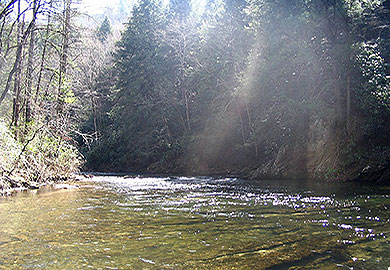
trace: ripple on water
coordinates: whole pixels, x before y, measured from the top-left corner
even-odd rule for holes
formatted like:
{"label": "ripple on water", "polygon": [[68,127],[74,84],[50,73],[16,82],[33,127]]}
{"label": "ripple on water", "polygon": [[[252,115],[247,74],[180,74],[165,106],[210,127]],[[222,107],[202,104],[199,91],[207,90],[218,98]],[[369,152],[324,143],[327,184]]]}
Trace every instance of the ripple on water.
{"label": "ripple on water", "polygon": [[0,202],[0,224],[0,236],[4,236],[0,243],[0,269],[18,269],[14,263],[30,269],[42,264],[47,269],[82,269],[88,267],[95,269],[288,269],[335,269],[339,266],[360,269],[386,269],[390,264],[389,243],[386,237],[390,231],[388,206],[390,197],[380,194],[337,195],[336,193],[324,194],[311,189],[280,182],[280,186],[275,184],[244,181],[236,178],[184,177],[108,177],[104,176],[80,183],[81,189],[65,193],[49,193],[43,198],[39,194],[12,199],[16,203]]}

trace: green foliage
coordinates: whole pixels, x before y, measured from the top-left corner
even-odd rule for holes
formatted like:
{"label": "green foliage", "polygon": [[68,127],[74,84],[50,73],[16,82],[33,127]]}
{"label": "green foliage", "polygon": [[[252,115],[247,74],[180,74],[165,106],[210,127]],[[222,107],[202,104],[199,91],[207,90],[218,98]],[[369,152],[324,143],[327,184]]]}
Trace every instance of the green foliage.
{"label": "green foliage", "polygon": [[[169,107],[170,97],[164,91],[165,87],[172,86],[172,82],[164,80],[164,73],[170,73],[169,67],[163,63],[170,59],[165,59],[161,52],[168,49],[156,38],[156,29],[163,26],[163,11],[160,3],[152,1],[142,1],[134,8],[132,17],[121,40],[118,44],[116,55],[115,67],[118,72],[113,102],[113,106],[109,111],[112,133],[108,134],[108,138],[100,142],[88,155],[92,157],[97,150],[106,147],[113,149],[112,153],[103,158],[103,163],[106,160],[124,168],[136,168],[145,167],[149,164],[158,161],[164,151],[172,142],[169,132],[171,128],[175,128],[175,124],[167,125],[168,121],[171,117],[172,108]],[[90,162],[94,163],[93,157]]]}
{"label": "green foliage", "polygon": [[101,42],[105,42],[111,33],[111,26],[108,17],[106,16],[104,20],[100,26],[97,30],[96,32],[96,36]]}
{"label": "green foliage", "polygon": [[[380,48],[378,43],[362,43],[358,48],[357,59],[364,82],[363,82],[362,86],[367,94],[372,95],[376,101],[377,105],[371,104],[372,106],[377,107],[382,105],[386,107],[390,106],[390,81],[386,73],[386,66],[385,59],[382,57]],[[365,98],[370,103],[370,97],[369,99],[366,94]]]}
{"label": "green foliage", "polygon": [[367,116],[362,127],[367,138],[378,140],[386,141],[387,134],[390,130],[390,126],[388,125],[390,112],[390,81],[386,71],[388,65],[382,55],[381,43],[380,39],[376,42],[362,43],[356,47],[356,62],[359,68],[361,78],[360,85],[355,90],[357,94],[357,99],[361,108],[363,113]]}
{"label": "green foliage", "polygon": [[5,177],[0,180],[7,182],[10,179],[15,179],[9,185],[9,187],[15,187],[15,185],[25,186],[29,186],[31,182],[43,182],[49,179],[55,180],[68,178],[73,173],[78,170],[82,163],[82,159],[77,149],[71,139],[67,137],[54,137],[50,130],[36,124],[30,124],[29,133],[25,134],[24,139],[19,141],[15,140],[14,135],[4,123],[0,121],[0,176]]}
{"label": "green foliage", "polygon": [[21,147],[14,138],[13,134],[11,133],[6,124],[2,121],[0,123],[0,168],[2,175],[5,171],[9,171],[12,169],[13,163],[17,158],[17,157],[21,150]]}
{"label": "green foliage", "polygon": [[[383,145],[383,141],[365,140],[374,136],[376,129],[387,135],[389,128],[386,122],[390,115],[388,108],[389,97],[388,42],[368,22],[375,14],[380,17],[384,10],[379,1],[354,1],[288,0],[208,1],[201,17],[194,16],[188,1],[172,1],[168,10],[158,1],[142,0],[135,8],[115,52],[115,87],[109,91],[110,104],[105,111],[108,119],[101,138],[94,143],[86,154],[89,166],[96,168],[109,168],[125,170],[162,170],[179,166],[187,170],[203,168],[236,168],[260,166],[276,160],[283,149],[292,155],[299,153],[296,159],[307,163],[307,154],[313,142],[312,124],[321,118],[332,135],[327,137],[322,148],[348,139],[345,134],[361,134],[361,129],[351,126],[351,122],[364,123],[364,135],[352,137],[350,143],[356,143],[355,151],[363,156],[367,145]],[[334,164],[341,164],[338,160],[326,161],[329,165],[329,177],[341,172]],[[340,152],[331,157],[346,156],[349,150],[336,148]],[[351,163],[360,157],[355,155],[348,159]],[[378,20],[374,23],[384,25],[385,19]],[[317,167],[324,163],[319,158]]]}

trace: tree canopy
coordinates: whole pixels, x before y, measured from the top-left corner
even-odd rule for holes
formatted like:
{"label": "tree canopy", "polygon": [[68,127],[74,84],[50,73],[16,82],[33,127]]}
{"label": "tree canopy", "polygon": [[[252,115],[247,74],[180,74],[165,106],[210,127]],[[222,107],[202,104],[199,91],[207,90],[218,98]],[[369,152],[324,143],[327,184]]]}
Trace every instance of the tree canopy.
{"label": "tree canopy", "polygon": [[[346,178],[355,176],[369,165],[375,169],[389,166],[390,156],[389,127],[390,83],[389,1],[369,0],[339,0],[333,1],[311,0],[234,0],[178,1],[141,0],[136,3],[117,41],[115,19],[100,16],[98,27],[86,31],[77,21],[78,14],[71,0],[45,1],[33,0],[26,11],[21,10],[20,1],[1,2],[0,20],[1,110],[4,114],[10,128],[21,143],[28,141],[28,133],[39,129],[39,123],[51,123],[54,138],[70,138],[86,159],[86,168],[93,170],[194,173],[220,173],[235,172],[256,177],[324,176]],[[121,0],[120,17],[129,10]],[[25,19],[22,12],[30,12],[33,19]]]}
{"label": "tree canopy", "polygon": [[[390,128],[386,122],[389,117],[388,19],[389,8],[386,1],[292,1],[251,0],[245,1],[207,1],[201,14],[195,12],[194,2],[171,1],[168,7],[157,1],[142,0],[135,8],[117,47],[114,63],[117,74],[113,91],[113,105],[104,112],[111,120],[96,151],[89,152],[93,161],[88,165],[99,170],[102,164],[108,168],[120,170],[202,172],[245,170],[255,171],[257,175],[277,175],[293,173],[312,175],[347,169],[362,161],[360,157],[373,154],[366,150],[373,146],[381,148],[385,154],[388,146],[385,137]],[[103,149],[109,149],[101,160],[93,155],[100,155]]]}

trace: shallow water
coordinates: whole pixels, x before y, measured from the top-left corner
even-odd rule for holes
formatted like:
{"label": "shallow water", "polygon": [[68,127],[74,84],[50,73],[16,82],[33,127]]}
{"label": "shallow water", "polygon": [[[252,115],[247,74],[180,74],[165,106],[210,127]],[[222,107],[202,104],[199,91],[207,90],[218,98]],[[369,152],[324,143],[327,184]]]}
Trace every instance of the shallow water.
{"label": "shallow water", "polygon": [[385,186],[364,186],[350,183],[342,184],[320,183],[301,181],[248,181],[230,178],[136,177],[129,178],[109,176],[100,176],[88,181],[77,183],[81,189],[57,190],[44,189],[37,192],[20,193],[15,196],[0,199],[0,269],[386,269],[390,266],[390,188]]}

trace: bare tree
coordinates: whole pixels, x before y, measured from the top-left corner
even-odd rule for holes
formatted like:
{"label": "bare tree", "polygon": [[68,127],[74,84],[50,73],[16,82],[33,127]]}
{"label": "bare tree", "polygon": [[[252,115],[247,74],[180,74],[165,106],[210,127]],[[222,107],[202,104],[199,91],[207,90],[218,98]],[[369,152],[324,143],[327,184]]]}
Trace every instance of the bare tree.
{"label": "bare tree", "polygon": [[[25,122],[26,124],[31,121],[31,104],[30,106],[31,100],[32,87],[33,67],[34,50],[35,40],[35,21],[34,19],[32,26],[32,27],[28,52],[28,58],[27,69],[26,80],[25,103]],[[33,17],[37,17],[37,13],[38,5],[37,0],[33,0]]]}
{"label": "bare tree", "polygon": [[7,14],[10,10],[11,8],[12,10],[12,6],[19,0],[11,0],[2,10],[0,13],[0,19],[4,16],[8,15]]}
{"label": "bare tree", "polygon": [[61,113],[63,109],[64,103],[64,88],[63,90],[64,83],[64,79],[66,75],[67,64],[68,58],[70,39],[70,32],[71,24],[70,26],[71,10],[71,0],[65,0],[64,13],[63,29],[62,36],[62,44],[60,56],[60,63],[58,81],[58,86],[57,109],[57,113]]}
{"label": "bare tree", "polygon": [[[8,76],[5,87],[0,97],[0,105],[1,105],[9,90],[11,85],[12,80],[15,74],[15,73],[19,72],[20,68],[19,65],[22,58],[23,49],[26,41],[31,33],[32,29],[35,24],[37,12],[36,12],[32,19],[25,30],[20,26],[18,26],[18,38],[16,48],[15,60],[13,66],[8,75]],[[21,13],[20,8],[18,8],[18,13],[17,20],[19,20],[20,16],[24,11],[22,12]]]}

